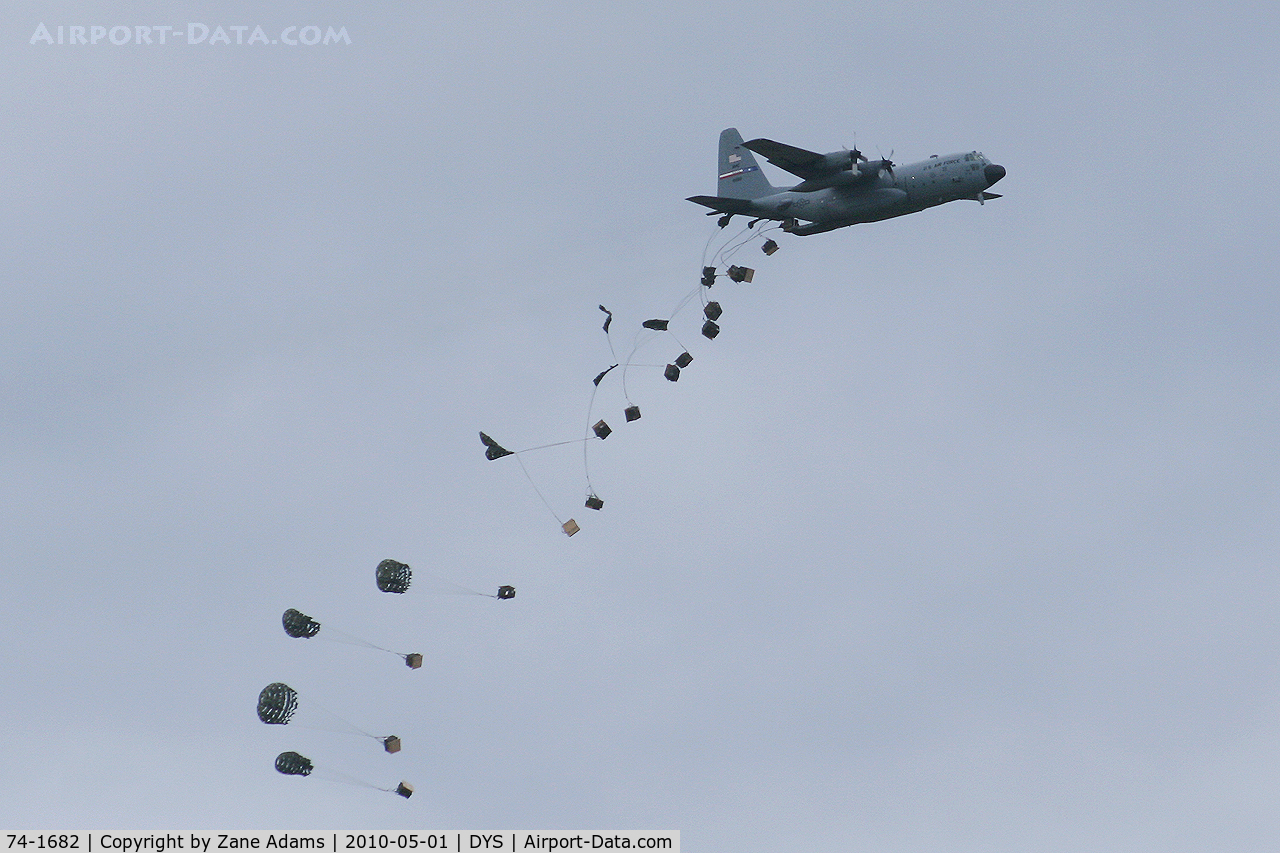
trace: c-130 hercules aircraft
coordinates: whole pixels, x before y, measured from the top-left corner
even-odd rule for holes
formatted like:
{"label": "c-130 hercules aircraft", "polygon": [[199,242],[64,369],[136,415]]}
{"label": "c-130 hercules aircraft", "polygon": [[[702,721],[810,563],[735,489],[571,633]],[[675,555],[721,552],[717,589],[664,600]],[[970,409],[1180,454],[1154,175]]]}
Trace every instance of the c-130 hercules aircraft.
{"label": "c-130 hercules aircraft", "polygon": [[[888,159],[868,160],[858,149],[822,154],[761,138],[744,142],[737,128],[727,128],[720,134],[717,196],[695,196],[688,199],[722,214],[722,227],[735,215],[781,221],[783,230],[798,235],[811,235],[851,225],[901,216],[954,200],[969,199],[981,202],[1001,196],[986,191],[1006,175],[1006,170],[977,152],[931,157],[927,160],[898,166]],[[803,179],[791,188],[774,187],[761,172],[752,152],[760,153],[770,163]]]}

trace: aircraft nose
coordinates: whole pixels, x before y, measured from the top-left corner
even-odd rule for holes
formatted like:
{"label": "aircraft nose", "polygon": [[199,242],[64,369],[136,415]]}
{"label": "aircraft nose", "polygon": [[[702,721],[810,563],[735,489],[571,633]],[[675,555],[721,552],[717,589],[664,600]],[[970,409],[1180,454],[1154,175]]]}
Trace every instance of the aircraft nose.
{"label": "aircraft nose", "polygon": [[1006,175],[1006,171],[1004,167],[996,164],[989,164],[984,169],[984,174],[989,186],[990,186],[1002,179]]}

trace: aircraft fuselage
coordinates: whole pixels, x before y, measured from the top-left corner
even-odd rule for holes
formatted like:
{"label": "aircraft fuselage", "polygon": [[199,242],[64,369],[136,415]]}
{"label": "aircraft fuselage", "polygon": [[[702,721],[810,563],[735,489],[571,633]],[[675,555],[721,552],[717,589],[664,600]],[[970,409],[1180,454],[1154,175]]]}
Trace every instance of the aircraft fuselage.
{"label": "aircraft fuselage", "polygon": [[994,182],[986,169],[992,164],[979,152],[934,156],[924,161],[897,166],[891,171],[881,170],[876,178],[852,187],[835,186],[810,192],[785,191],[753,200],[752,214],[763,218],[809,220],[790,228],[796,234],[809,234],[849,225],[876,221],[912,213],[955,200],[979,198]]}
{"label": "aircraft fuselage", "polygon": [[[847,150],[822,154],[766,139],[744,142],[735,127],[721,133],[717,196],[695,196],[688,199],[730,217],[736,215],[781,221],[785,230],[798,235],[814,234],[860,223],[872,222],[908,214],[964,198],[981,202],[1000,196],[986,191],[1005,176],[1005,169],[976,151],[931,157],[919,162],[896,165],[887,160],[869,160],[859,152]],[[803,179],[788,187],[774,186],[765,179],[753,156],[761,152],[769,162]]]}

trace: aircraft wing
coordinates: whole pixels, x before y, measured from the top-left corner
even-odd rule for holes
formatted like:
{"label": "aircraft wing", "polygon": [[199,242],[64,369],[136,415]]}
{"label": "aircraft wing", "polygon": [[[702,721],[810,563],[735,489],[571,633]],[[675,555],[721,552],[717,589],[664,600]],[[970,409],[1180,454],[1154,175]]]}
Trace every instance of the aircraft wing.
{"label": "aircraft wing", "polygon": [[802,178],[813,178],[829,170],[823,168],[825,159],[824,155],[764,138],[759,138],[742,143],[743,147],[762,155],[772,164]]}

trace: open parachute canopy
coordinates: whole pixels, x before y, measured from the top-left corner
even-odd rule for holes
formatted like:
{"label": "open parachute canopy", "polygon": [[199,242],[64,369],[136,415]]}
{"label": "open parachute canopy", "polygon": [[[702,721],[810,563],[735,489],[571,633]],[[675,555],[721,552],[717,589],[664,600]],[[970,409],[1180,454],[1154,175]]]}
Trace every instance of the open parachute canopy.
{"label": "open parachute canopy", "polygon": [[283,612],[282,621],[284,630],[288,636],[296,638],[311,638],[319,632],[321,625],[310,617],[295,609],[291,608]]}
{"label": "open parachute canopy", "polygon": [[310,760],[296,752],[289,751],[279,754],[275,761],[275,768],[280,774],[289,775],[308,776],[314,768]]}
{"label": "open parachute canopy", "polygon": [[[471,595],[502,599],[509,599],[515,597],[515,587],[507,585],[501,586],[496,595],[481,592],[446,579],[428,570],[424,570],[420,573],[419,582],[424,588],[434,593],[461,595]],[[405,593],[411,584],[413,576],[411,568],[406,564],[390,559],[385,559],[376,567],[375,578],[379,590],[389,593]]]}
{"label": "open parachute canopy", "polygon": [[[416,669],[422,666],[423,656],[419,653],[404,653],[385,648],[362,638],[329,626],[322,639],[362,646],[390,653],[401,657],[409,668]],[[317,635],[322,627],[319,622],[291,607],[282,614],[282,623],[286,634],[291,637],[308,639]],[[408,585],[406,580],[404,587]]]}
{"label": "open parachute canopy", "polygon": [[322,767],[317,770],[310,759],[296,752],[289,751],[279,754],[275,760],[275,770],[284,775],[309,777],[315,772],[317,777],[392,793],[407,799],[412,796],[414,789],[412,785],[403,780],[394,788],[386,788],[375,785],[343,772]]}
{"label": "open parachute canopy", "polygon": [[407,591],[411,582],[412,573],[409,566],[391,559],[386,559],[377,565],[376,574],[376,582],[379,589],[384,592],[401,594]]}
{"label": "open parachute canopy", "polygon": [[[268,685],[260,692],[257,708],[258,718],[265,724],[284,725],[292,721],[299,707],[299,693],[284,683],[277,682]],[[311,717],[301,724],[308,727],[320,727],[343,732],[359,734],[377,741],[389,754],[401,750],[401,739],[394,735],[382,736],[372,734],[344,719],[312,703],[313,710],[307,712]]]}
{"label": "open parachute canopy", "polygon": [[298,708],[298,694],[294,689],[283,683],[277,682],[268,685],[260,692],[257,708],[258,717],[263,723],[284,725],[288,723]]}

